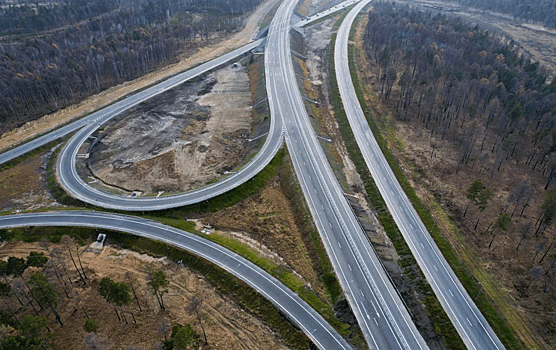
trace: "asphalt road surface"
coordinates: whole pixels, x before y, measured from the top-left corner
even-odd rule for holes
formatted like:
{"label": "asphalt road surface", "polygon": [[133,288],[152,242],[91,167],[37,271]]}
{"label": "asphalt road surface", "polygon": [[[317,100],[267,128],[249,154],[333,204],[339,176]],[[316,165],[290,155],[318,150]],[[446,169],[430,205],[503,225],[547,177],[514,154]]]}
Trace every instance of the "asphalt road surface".
{"label": "asphalt road surface", "polygon": [[[101,116],[95,118],[74,136],[62,150],[58,159],[56,173],[60,184],[71,196],[87,203],[106,208],[133,211],[148,211],[166,209],[198,203],[226,192],[244,183],[253,177],[267,165],[277,153],[283,141],[282,128],[282,121],[272,116],[270,129],[262,148],[258,153],[249,163],[233,174],[213,184],[194,190],[182,193],[157,197],[127,197],[99,190],[89,185],[79,177],[75,165],[77,155],[82,144],[97,130],[99,126],[128,108],[199,75],[223,64],[257,46],[261,41],[257,41],[227,55],[209,62],[202,66],[184,73],[178,80],[166,82],[156,85],[152,91],[142,96],[134,95],[124,101],[128,101],[121,109],[109,110]],[[342,9],[357,1],[349,0],[317,14],[306,20],[304,25]]]}
{"label": "asphalt road surface", "polygon": [[320,19],[328,16],[344,9],[352,5],[357,3],[362,0],[348,0],[327,9],[311,16],[305,18],[298,22],[293,25],[293,27],[303,27],[311,24]]}
{"label": "asphalt road surface", "polygon": [[346,114],[357,142],[367,165],[393,217],[421,268],[443,307],[466,345],[470,349],[505,349],[502,344],[461,284],[438,248],[401,187],[382,153],[372,133],[359,103],[351,78],[348,59],[348,40],[350,28],[357,14],[370,0],[365,0],[353,8],[343,21],[338,33],[335,46],[335,69],[340,93]]}
{"label": "asphalt road surface", "polygon": [[269,274],[257,266],[231,251],[194,234],[142,218],[89,211],[61,211],[55,212],[32,213],[6,216],[0,216],[0,228],[7,228],[37,226],[74,226],[95,228],[118,231],[154,239],[185,250],[211,262],[237,277],[249,285],[271,302],[291,321],[298,327],[321,349],[351,349],[344,339],[316,312],[297,295]]}
{"label": "asphalt road surface", "polygon": [[264,39],[261,39],[230,52],[229,53],[170,78],[129,97],[104,108],[85,117],[70,123],[62,127],[12,149],[0,154],[0,165],[25,154],[35,149],[58,139],[86,126],[88,130],[95,130],[103,123],[126,110],[154,96],[159,94],[226,63],[252,50],[261,44]]}
{"label": "asphalt road surface", "polygon": [[75,164],[77,155],[82,144],[104,123],[124,110],[173,87],[219,66],[257,46],[258,41],[242,48],[184,73],[179,79],[170,79],[157,85],[151,91],[147,90],[127,98],[125,105],[116,110],[110,110],[94,119],[74,135],[63,148],[59,155],[56,167],[56,172],[60,185],[73,197],[87,203],[106,208],[133,211],[148,211],[172,208],[197,203],[219,195],[232,189],[244,183],[253,177],[267,165],[278,151],[282,143],[281,124],[276,122],[275,118],[271,118],[270,130],[262,148],[250,162],[235,173],[213,184],[195,190],[173,195],[154,197],[127,197],[98,190],[87,184],[78,175]]}
{"label": "asphalt road surface", "polygon": [[286,0],[278,10],[270,26],[265,59],[265,65],[269,102],[273,118],[282,119],[286,129],[286,141],[295,170],[316,225],[347,298],[354,312],[369,346],[373,349],[429,349],[413,323],[401,300],[389,280],[367,238],[345,198],[311,126],[296,80],[290,50],[290,31],[292,14],[297,0]]}

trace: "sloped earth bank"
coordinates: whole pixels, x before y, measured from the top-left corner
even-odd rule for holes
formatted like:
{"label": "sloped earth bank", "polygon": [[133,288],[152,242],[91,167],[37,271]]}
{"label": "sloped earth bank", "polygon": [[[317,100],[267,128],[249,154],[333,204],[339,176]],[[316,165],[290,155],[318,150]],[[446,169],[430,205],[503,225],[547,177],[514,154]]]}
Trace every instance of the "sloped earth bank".
{"label": "sloped earth bank", "polygon": [[214,181],[227,173],[243,162],[251,149],[249,139],[253,126],[253,119],[250,109],[251,96],[247,68],[239,63],[234,63],[194,81],[186,83],[141,104],[111,121],[97,134],[98,142],[94,142],[87,164],[94,178],[115,188],[119,188],[129,192],[138,191],[145,195],[184,191],[200,186],[210,180]]}
{"label": "sloped earth bank", "polygon": [[51,194],[46,184],[46,166],[52,150],[43,154],[37,155],[29,158],[12,168],[0,172],[0,211],[10,210],[14,211],[19,210],[32,210],[44,207],[54,207],[59,205]]}
{"label": "sloped earth bank", "polygon": [[[157,258],[127,250],[121,250],[108,246],[98,254],[87,250],[81,257],[89,282],[85,285],[73,283],[74,296],[69,301],[61,295],[58,309],[65,325],[61,327],[51,318],[50,326],[55,337],[56,349],[83,349],[83,340],[86,334],[82,327],[86,319],[81,307],[85,309],[89,317],[98,323],[98,335],[107,337],[113,350],[126,349],[132,344],[144,349],[155,349],[157,344],[164,340],[164,335],[161,331],[161,323],[171,325],[172,323],[191,324],[196,333],[202,336],[202,329],[195,314],[190,315],[185,312],[189,297],[195,294],[201,295],[204,299],[201,310],[201,317],[208,341],[210,349],[232,350],[265,349],[287,349],[261,321],[243,311],[230,301],[220,295],[200,276],[193,273],[186,267],[165,258]],[[134,314],[138,324],[134,324],[128,314],[128,324],[117,319],[113,309],[96,291],[98,284],[103,277],[108,277],[117,282],[129,282],[124,275],[129,272],[133,275],[135,288],[143,311],[139,312],[137,305],[134,301],[129,308]],[[170,283],[167,294],[164,293],[165,311],[161,311],[154,296],[146,287],[147,272],[151,271],[163,270]],[[32,251],[44,251],[37,243],[5,243],[0,246],[0,259],[10,256],[25,257]],[[79,311],[73,311],[75,306]]]}
{"label": "sloped earth bank", "polygon": [[[332,141],[332,148],[334,152],[327,152],[327,156],[333,155],[340,160],[331,160],[340,164],[342,174],[337,174],[342,182],[344,178],[348,186],[346,198],[358,217],[366,233],[407,306],[417,327],[431,349],[446,349],[445,345],[435,332],[434,326],[426,312],[421,301],[425,296],[418,293],[415,288],[419,281],[411,281],[403,274],[399,264],[399,258],[393,245],[380,223],[375,210],[368,201],[363,184],[354,164],[350,158],[334,115],[334,108],[329,101],[330,91],[328,65],[334,62],[328,62],[329,46],[334,25],[338,18],[334,17],[305,30],[304,41],[307,59],[305,63],[308,69],[308,75],[312,91],[317,94],[320,105],[320,115],[315,118],[321,122],[319,126]],[[328,147],[323,143],[324,148]]]}

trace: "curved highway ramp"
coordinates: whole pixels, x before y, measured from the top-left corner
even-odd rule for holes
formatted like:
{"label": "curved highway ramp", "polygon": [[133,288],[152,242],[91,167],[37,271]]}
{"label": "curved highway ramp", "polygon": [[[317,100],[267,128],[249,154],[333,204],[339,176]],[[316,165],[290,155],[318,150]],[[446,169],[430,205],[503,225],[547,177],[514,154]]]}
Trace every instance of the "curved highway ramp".
{"label": "curved highway ramp", "polygon": [[89,211],[61,211],[59,212],[50,212],[0,216],[0,228],[7,228],[37,226],[71,226],[97,228],[124,232],[160,241],[185,250],[211,262],[237,277],[249,285],[271,302],[292,322],[298,327],[321,349],[330,349],[347,350],[351,348],[343,338],[312,308],[293,292],[276,279],[260,268],[237,254],[214,243],[188,232],[142,218]]}

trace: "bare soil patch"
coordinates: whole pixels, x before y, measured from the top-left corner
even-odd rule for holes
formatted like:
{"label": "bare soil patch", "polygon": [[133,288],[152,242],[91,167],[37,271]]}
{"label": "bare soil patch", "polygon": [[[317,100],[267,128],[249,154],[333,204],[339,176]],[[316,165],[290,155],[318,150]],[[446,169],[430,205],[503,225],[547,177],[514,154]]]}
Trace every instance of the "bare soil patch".
{"label": "bare soil patch", "polygon": [[[85,252],[81,257],[90,281],[85,285],[75,283],[73,288],[74,296],[69,300],[61,296],[61,302],[58,309],[65,326],[61,327],[51,320],[50,325],[54,335],[57,348],[84,349],[82,344],[85,334],[83,326],[86,319],[82,310],[74,311],[73,306],[83,306],[90,317],[98,323],[98,335],[107,336],[114,349],[124,349],[131,345],[137,345],[145,349],[154,349],[156,344],[164,340],[164,336],[159,330],[160,323],[173,324],[171,323],[190,324],[198,334],[203,334],[200,325],[195,315],[188,315],[184,309],[190,296],[194,294],[202,295],[204,301],[201,316],[211,349],[287,349],[261,321],[238,308],[234,303],[218,294],[203,278],[193,273],[185,266],[176,264],[165,258],[157,258],[127,250],[121,250],[108,246],[101,253]],[[138,324],[119,322],[112,308],[96,291],[99,281],[106,276],[118,282],[128,281],[124,275],[129,272],[135,278],[134,284],[143,311],[139,312],[136,302],[130,305]],[[146,287],[146,277],[149,270],[164,270],[170,282],[169,292],[163,296],[167,307],[165,311],[160,310],[154,296]],[[4,243],[0,252],[0,259],[9,256],[26,257],[30,251],[43,251],[36,243],[22,243]]]}
{"label": "bare soil patch", "polygon": [[80,103],[58,111],[26,124],[19,128],[8,132],[0,136],[0,151],[54,128],[112,103],[125,96],[160,80],[174,75],[201,63],[220,56],[225,53],[249,43],[258,30],[259,25],[278,0],[268,0],[258,7],[245,22],[243,29],[227,38],[218,37],[213,39],[213,43],[194,52],[185,52],[178,63],[170,65],[161,69],[120,85],[108,89],[96,95],[90,97]]}
{"label": "bare soil patch", "polygon": [[47,162],[51,152],[46,152],[45,154],[37,155],[26,160],[12,168],[0,172],[0,211],[7,210],[31,210],[46,206],[57,206],[58,204],[51,195],[46,184],[45,171]]}
{"label": "bare soil patch", "polygon": [[248,140],[253,128],[253,120],[250,109],[251,96],[247,68],[239,64],[235,63],[195,81],[180,86],[141,104],[108,123],[98,134],[99,141],[91,149],[91,156],[86,162],[94,177],[111,186],[129,191],[139,191],[146,195],[155,194],[160,191],[169,192],[184,191],[219,178],[239,165],[249,153],[251,146]]}

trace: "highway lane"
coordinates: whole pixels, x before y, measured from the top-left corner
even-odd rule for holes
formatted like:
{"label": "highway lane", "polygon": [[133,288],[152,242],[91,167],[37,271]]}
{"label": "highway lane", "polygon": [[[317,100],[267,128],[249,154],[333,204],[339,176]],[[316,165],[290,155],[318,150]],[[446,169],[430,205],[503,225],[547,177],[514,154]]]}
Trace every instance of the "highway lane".
{"label": "highway lane", "polygon": [[60,128],[10,150],[0,154],[0,165],[69,134],[87,125],[96,123],[105,122],[107,117],[114,116],[139,103],[180,84],[190,79],[225,63],[252,50],[262,43],[263,38],[230,52],[222,56],[179,74],[129,97],[115,103],[76,121],[70,123]]}
{"label": "highway lane", "polygon": [[[267,165],[277,153],[283,142],[281,120],[272,117],[269,132],[262,148],[252,160],[238,171],[215,183],[187,192],[157,197],[127,197],[103,191],[90,186],[78,175],[75,164],[77,155],[82,144],[104,123],[125,110],[149,98],[219,66],[257,46],[262,41],[257,41],[230,54],[223,56],[204,65],[184,73],[180,78],[156,85],[154,90],[146,94],[139,93],[125,100],[126,104],[115,110],[110,110],[94,119],[74,135],[60,153],[56,167],[56,172],[60,185],[73,197],[87,203],[106,208],[133,211],[149,211],[166,209],[198,203],[224,193],[244,183],[253,177]],[[312,21],[344,8],[347,4],[351,4],[354,0],[350,0],[313,16]]]}
{"label": "highway lane", "polygon": [[345,1],[318,13],[303,19],[293,25],[294,28],[299,27],[304,27],[313,23],[320,19],[328,16],[344,9],[362,0],[347,0]]}
{"label": "highway lane", "polygon": [[118,231],[154,239],[185,250],[211,262],[237,277],[249,285],[271,302],[280,310],[298,327],[321,349],[352,349],[347,343],[323,318],[299,297],[280,282],[259,267],[233,252],[217,244],[188,232],[184,231],[149,220],[135,217],[88,211],[62,211],[56,212],[33,213],[5,216],[0,216],[0,228],[7,228],[37,226],[74,226],[95,228]]}
{"label": "highway lane", "polygon": [[360,149],[367,165],[394,219],[426,277],[432,287],[440,302],[468,348],[480,350],[485,349],[504,349],[503,345],[461,284],[436,245],[394,175],[372,133],[359,103],[351,78],[348,59],[348,41],[350,28],[357,14],[370,0],[364,0],[354,8],[345,18],[338,32],[335,47],[335,69],[340,93],[346,114]]}
{"label": "highway lane", "polygon": [[311,126],[295,77],[290,50],[290,22],[296,0],[286,0],[278,10],[270,27],[265,58],[265,67],[267,79],[267,90],[271,112],[274,118],[283,120],[286,130],[286,141],[295,170],[316,225],[347,298],[354,312],[369,346],[373,349],[429,349],[413,323],[401,300],[389,280],[369,242],[345,198]]}

